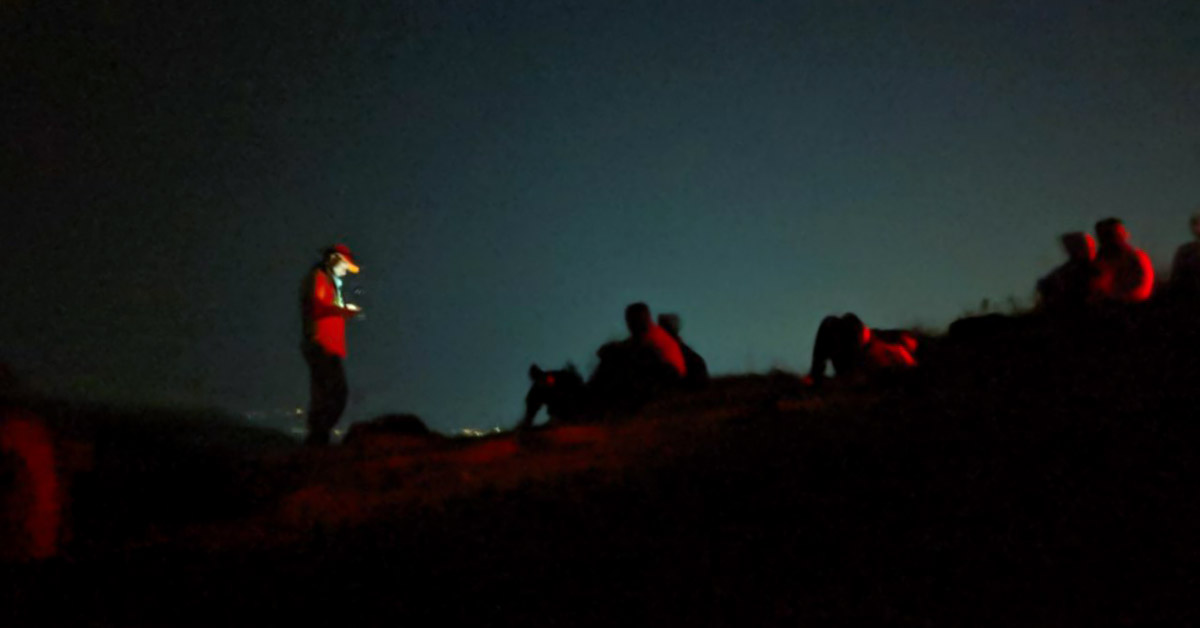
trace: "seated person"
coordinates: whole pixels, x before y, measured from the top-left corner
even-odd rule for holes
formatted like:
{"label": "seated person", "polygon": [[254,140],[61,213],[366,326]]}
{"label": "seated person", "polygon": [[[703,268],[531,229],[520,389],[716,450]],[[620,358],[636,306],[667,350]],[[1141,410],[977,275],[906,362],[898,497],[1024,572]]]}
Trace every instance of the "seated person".
{"label": "seated person", "polygon": [[1191,242],[1181,245],[1177,250],[1173,260],[1168,287],[1171,295],[1180,299],[1192,301],[1200,300],[1200,214],[1195,214],[1190,221],[1190,227],[1195,239]]}
{"label": "seated person", "polygon": [[1099,302],[1134,303],[1146,301],[1153,291],[1154,272],[1150,259],[1145,252],[1132,246],[1128,241],[1128,231],[1118,218],[1109,218],[1096,223],[1096,230],[1099,247],[1095,260],[1096,270],[1091,289],[1092,299]]}
{"label": "seated person", "polygon": [[820,383],[825,379],[826,363],[831,361],[838,377],[862,375],[873,371],[911,367],[916,365],[915,353],[917,346],[916,336],[906,331],[894,330],[874,332],[851,312],[840,317],[827,316],[820,325],[814,345],[809,375],[804,379],[811,383]]}
{"label": "seated person", "polygon": [[1089,234],[1082,232],[1074,232],[1061,235],[1061,242],[1068,255],[1068,260],[1037,282],[1040,309],[1057,312],[1080,309],[1087,304],[1095,275],[1097,271],[1094,261],[1096,256],[1096,245],[1094,240]]}
{"label": "seated person", "polygon": [[661,388],[678,384],[687,376],[687,368],[683,353],[678,342],[653,321],[648,305],[638,302],[626,307],[625,320],[631,336],[625,340],[607,343],[597,351],[601,362],[587,383],[590,395],[597,403],[636,406],[649,400]]}
{"label": "seated person", "polygon": [[677,342],[683,354],[686,370],[686,374],[684,378],[684,383],[693,387],[701,386],[709,380],[709,374],[705,360],[689,346],[683,342],[680,336],[681,320],[677,314],[659,314],[658,323],[661,328]]}
{"label": "seated person", "polygon": [[678,342],[660,326],[654,323],[649,307],[645,303],[637,302],[626,307],[625,316],[626,324],[630,334],[629,343],[651,350],[660,363],[671,368],[680,379],[687,375],[686,361]]}
{"label": "seated person", "polygon": [[573,365],[568,365],[566,369],[554,371],[544,371],[534,363],[529,370],[529,376],[532,381],[531,387],[525,399],[525,413],[517,428],[522,429],[531,427],[538,412],[542,407],[546,407],[550,421],[574,422],[580,419],[586,400],[586,391],[583,380]]}

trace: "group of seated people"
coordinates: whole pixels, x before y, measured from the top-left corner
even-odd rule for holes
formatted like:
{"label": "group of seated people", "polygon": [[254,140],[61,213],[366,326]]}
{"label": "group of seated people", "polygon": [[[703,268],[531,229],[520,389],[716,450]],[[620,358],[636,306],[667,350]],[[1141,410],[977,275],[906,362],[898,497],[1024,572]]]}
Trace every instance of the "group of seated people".
{"label": "group of seated people", "polygon": [[1039,307],[1047,312],[1075,311],[1088,306],[1106,303],[1139,303],[1149,299],[1154,289],[1155,274],[1149,255],[1129,243],[1129,235],[1123,223],[1118,218],[1109,218],[1096,223],[1096,239],[1084,232],[1074,232],[1061,235],[1061,241],[1069,259],[1037,283]]}
{"label": "group of seated people", "polygon": [[699,387],[708,381],[708,369],[705,360],[680,338],[681,320],[677,314],[661,314],[656,323],[647,304],[639,302],[626,306],[625,320],[629,335],[626,339],[605,344],[597,352],[600,362],[592,376],[585,382],[573,365],[558,371],[545,371],[535,364],[530,367],[529,374],[532,384],[525,401],[526,410],[518,429],[531,427],[539,410],[544,406],[552,419],[570,422],[613,409],[630,410],[648,401],[663,390],[675,387]]}
{"label": "group of seated people", "polygon": [[[530,427],[540,407],[546,406],[551,417],[571,420],[597,404],[621,399],[630,400],[634,405],[646,401],[663,388],[679,385],[701,386],[708,378],[706,363],[679,336],[680,318],[673,314],[660,315],[656,324],[646,303],[636,303],[626,307],[625,318],[630,335],[627,339],[606,344],[597,352],[601,363],[586,384],[574,367],[558,371],[544,371],[535,365],[529,370],[533,384],[526,398],[526,413],[519,427]],[[1155,274],[1149,255],[1130,244],[1128,232],[1120,218],[1108,218],[1095,223],[1095,237],[1085,232],[1070,232],[1060,238],[1069,259],[1037,282],[1038,311],[1050,315],[1079,314],[1087,309],[1112,304],[1133,304],[1148,301],[1155,289]],[[906,330],[876,330],[866,326],[856,314],[825,317],[817,330],[809,373],[802,381],[817,386],[826,380],[827,366],[831,364],[838,377],[853,380],[879,371],[904,369],[917,366],[918,335]],[[1200,213],[1191,218],[1191,230],[1196,240],[1177,249],[1167,289],[1176,298],[1200,300]]]}
{"label": "group of seated people", "polygon": [[[1037,311],[1050,315],[1079,315],[1089,308],[1141,303],[1149,300],[1155,289],[1155,273],[1150,257],[1142,250],[1130,245],[1128,232],[1120,218],[1108,218],[1095,223],[1096,238],[1085,232],[1070,232],[1060,238],[1069,259],[1037,282]],[[917,337],[912,333],[902,330],[871,330],[853,313],[838,317],[826,317],[819,328],[813,350],[812,364],[805,382],[818,384],[825,380],[826,365],[831,362],[838,375],[860,376],[874,371],[899,369],[916,366]],[[1200,214],[1192,217],[1190,225],[1195,241],[1181,246],[1176,253],[1166,288],[1171,297],[1181,300],[1200,300]],[[995,320],[961,320],[951,327],[952,336],[956,327],[972,327],[961,323],[981,322],[994,327]]]}

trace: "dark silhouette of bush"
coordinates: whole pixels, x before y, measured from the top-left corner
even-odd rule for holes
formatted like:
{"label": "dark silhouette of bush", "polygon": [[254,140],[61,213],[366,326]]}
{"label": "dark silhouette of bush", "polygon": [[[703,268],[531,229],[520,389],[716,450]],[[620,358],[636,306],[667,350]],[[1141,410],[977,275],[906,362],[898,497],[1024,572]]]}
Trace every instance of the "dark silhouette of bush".
{"label": "dark silhouette of bush", "polygon": [[352,424],[342,442],[345,446],[359,446],[395,437],[413,438],[423,440],[433,439],[439,436],[429,430],[421,418],[412,414],[387,414],[368,421]]}

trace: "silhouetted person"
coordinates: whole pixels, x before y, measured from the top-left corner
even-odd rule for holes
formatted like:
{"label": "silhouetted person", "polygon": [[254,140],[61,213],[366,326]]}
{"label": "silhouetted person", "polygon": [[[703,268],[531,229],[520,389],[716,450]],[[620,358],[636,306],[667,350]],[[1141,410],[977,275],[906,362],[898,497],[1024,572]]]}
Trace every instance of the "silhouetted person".
{"label": "silhouetted person", "polygon": [[1200,301],[1200,213],[1190,217],[1190,228],[1195,240],[1179,247],[1174,255],[1168,287],[1171,296],[1185,301]]}
{"label": "silhouetted person", "polygon": [[1092,295],[1095,300],[1102,302],[1136,303],[1148,300],[1153,289],[1154,273],[1150,258],[1145,252],[1132,246],[1128,241],[1128,231],[1118,218],[1108,218],[1097,223],[1095,228],[1099,246],[1095,262],[1097,271],[1093,281]]}
{"label": "silhouetted person", "polygon": [[1056,312],[1075,311],[1083,308],[1089,301],[1097,272],[1095,264],[1096,246],[1094,239],[1088,234],[1083,232],[1073,232],[1061,235],[1061,243],[1068,256],[1068,260],[1037,282],[1037,290],[1039,297],[1039,307],[1046,311]]}
{"label": "silhouetted person", "polygon": [[310,370],[310,398],[307,443],[311,445],[328,445],[330,434],[345,408],[348,397],[348,389],[343,362],[346,356],[345,321],[362,311],[357,306],[344,302],[342,295],[342,278],[348,273],[360,272],[349,249],[344,245],[339,244],[324,250],[322,259],[306,277],[302,284],[300,296],[303,328],[302,351]]}
{"label": "silhouetted person", "polygon": [[626,324],[630,334],[630,341],[637,345],[650,349],[660,362],[673,370],[679,378],[685,377],[687,373],[686,361],[679,343],[660,326],[654,323],[649,307],[644,303],[639,302],[627,306],[625,313]]}
{"label": "silhouetted person", "polygon": [[530,366],[529,375],[532,383],[525,399],[525,413],[517,428],[522,429],[531,427],[539,410],[544,406],[551,421],[573,422],[580,419],[586,402],[586,391],[584,381],[574,366],[569,366],[565,369],[554,371],[544,371],[535,364]]}
{"label": "silhouetted person", "polygon": [[911,367],[917,365],[914,355],[917,345],[916,337],[908,332],[896,330],[874,332],[853,313],[847,313],[840,317],[827,316],[819,327],[814,344],[809,377],[813,383],[821,383],[825,378],[827,363],[831,363],[839,377],[864,374],[875,370]]}
{"label": "silhouetted person", "polygon": [[684,383],[690,386],[701,386],[708,382],[709,376],[706,362],[703,358],[681,339],[680,334],[682,323],[679,315],[671,313],[658,315],[658,325],[677,342],[683,354],[686,370],[684,378]]}
{"label": "silhouetted person", "polygon": [[614,406],[632,409],[650,400],[661,390],[680,383],[687,373],[683,352],[675,340],[654,322],[647,304],[638,302],[626,307],[625,318],[630,337],[624,340],[605,344],[596,352],[601,362],[587,383],[590,398],[597,406]]}

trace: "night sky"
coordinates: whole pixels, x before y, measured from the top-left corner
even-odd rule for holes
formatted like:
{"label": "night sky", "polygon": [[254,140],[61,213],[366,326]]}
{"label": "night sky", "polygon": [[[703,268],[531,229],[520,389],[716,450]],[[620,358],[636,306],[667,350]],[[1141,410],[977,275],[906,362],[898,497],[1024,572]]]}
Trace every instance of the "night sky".
{"label": "night sky", "polygon": [[1056,237],[1116,214],[1164,273],[1200,202],[1200,4],[1194,0],[1118,2],[959,2],[469,1],[58,2],[0,0],[0,180],[4,211],[0,359],[40,391],[99,400],[225,408],[236,412],[305,406],[308,374],[299,350],[298,284],[325,244],[346,242],[364,269],[346,285],[368,316],[348,326],[351,402],[342,424],[388,412],[414,412],[441,431],[514,425],[521,413],[528,364],[595,366],[595,348],[624,334],[622,311],[633,300],[683,316],[683,334],[718,374],[806,368],[812,337],[824,314],[854,310],[871,326],[943,326],[982,301],[1031,303],[1033,283],[1061,260]]}

